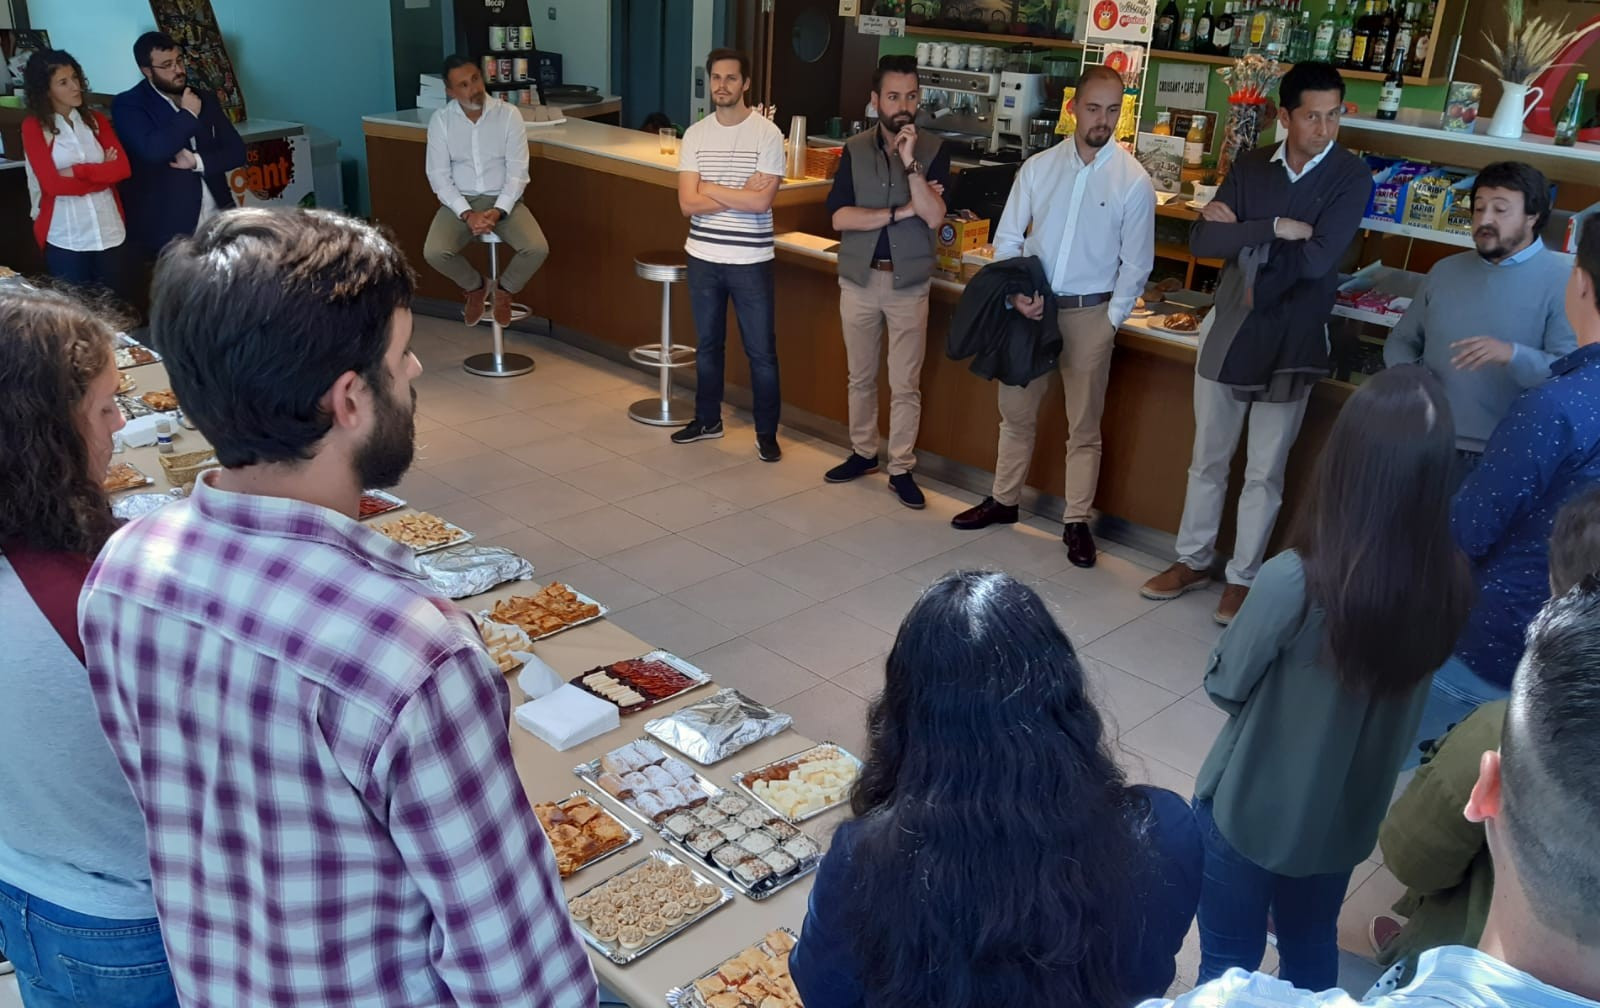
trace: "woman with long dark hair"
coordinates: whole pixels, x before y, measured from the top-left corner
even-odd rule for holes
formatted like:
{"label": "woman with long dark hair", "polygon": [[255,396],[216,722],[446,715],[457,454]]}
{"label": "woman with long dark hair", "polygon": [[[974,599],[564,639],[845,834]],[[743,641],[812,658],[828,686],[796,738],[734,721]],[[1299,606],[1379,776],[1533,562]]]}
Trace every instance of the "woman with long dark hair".
{"label": "woman with long dark hair", "polygon": [[115,526],[102,482],[112,455],[112,438],[125,422],[114,398],[118,382],[110,328],[88,309],[59,293],[0,293],[0,481],[0,637],[6,651],[0,670],[0,773],[0,950],[15,966],[25,1007],[176,1008],[177,1002],[156,917],[142,815],[102,730],[91,694],[77,622],[78,598],[91,564]]}
{"label": "woman with long dark hair", "polygon": [[1074,649],[1036,593],[1002,573],[951,573],[928,589],[903,622],[887,664],[885,688],[869,712],[870,748],[852,799],[854,818],[839,827],[818,873],[799,943],[791,955],[792,976],[808,1008],[902,1005],[935,1008],[1022,1005],[1120,1006],[1164,994],[1175,976],[1175,957],[1192,922],[1200,882],[1201,850],[1191,812],[1179,796],[1157,788],[1129,787],[1114,761]]}
{"label": "woman with long dark hair", "polygon": [[1269,911],[1275,923],[1281,978],[1307,990],[1321,991],[1337,985],[1337,920],[1352,869],[1370,854],[1427,696],[1430,674],[1449,654],[1470,606],[1472,583],[1467,560],[1450,536],[1449,509],[1456,435],[1448,401],[1438,380],[1420,365],[1389,368],[1367,380],[1341,411],[1318,462],[1313,492],[1287,549],[1264,565],[1249,597],[1213,652],[1204,682],[1209,697],[1230,716],[1197,776],[1195,809],[1206,846],[1205,880],[1199,910],[1202,955],[1198,981],[1213,980],[1232,966],[1254,971],[1263,957]]}
{"label": "woman with long dark hair", "polygon": [[115,292],[121,285],[121,254],[127,231],[115,184],[129,177],[132,168],[107,118],[84,104],[89,91],[81,66],[67,51],[42,49],[31,56],[24,69],[24,90],[29,115],[23,120],[22,135],[26,170],[33,207],[34,232],[52,275],[75,285],[96,285]]}

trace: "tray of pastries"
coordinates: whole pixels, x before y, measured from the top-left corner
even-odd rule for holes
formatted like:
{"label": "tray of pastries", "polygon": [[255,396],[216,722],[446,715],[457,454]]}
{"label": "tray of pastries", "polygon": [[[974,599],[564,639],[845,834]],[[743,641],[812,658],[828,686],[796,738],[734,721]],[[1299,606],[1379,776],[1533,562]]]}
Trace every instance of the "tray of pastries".
{"label": "tray of pastries", "polygon": [[657,650],[638,657],[594,668],[577,676],[570,681],[580,688],[615,703],[623,714],[630,714],[653,706],[710,682],[710,676],[682,659],[665,651]]}
{"label": "tray of pastries", "polygon": [[406,506],[406,502],[396,496],[381,490],[365,490],[360,497],[358,519],[364,520],[400,509]]}
{"label": "tray of pastries", "polygon": [[515,596],[497,602],[492,609],[480,613],[480,617],[494,622],[510,624],[521,628],[535,641],[574,626],[593,621],[606,614],[608,610],[594,600],[559,582],[554,582],[532,596]]}
{"label": "tray of pastries", "polygon": [[429,552],[471,540],[473,535],[460,527],[426,512],[417,512],[388,520],[374,526],[376,531],[410,548],[418,554]]}
{"label": "tray of pastries", "polygon": [[656,850],[609,878],[569,900],[569,910],[583,940],[617,965],[627,965],[734,899],[734,893],[691,868],[668,851]]}
{"label": "tray of pastries", "polygon": [[667,993],[666,1000],[669,1008],[802,1008],[802,1002],[789,973],[789,954],[797,942],[797,935],[787,927],[770,932],[759,941],[688,983]]}
{"label": "tray of pastries", "polygon": [[1162,332],[1178,335],[1189,336],[1197,335],[1200,324],[1200,318],[1194,313],[1187,311],[1174,311],[1153,319],[1150,324],[1152,328]]}
{"label": "tray of pastries", "polygon": [[654,828],[675,812],[697,808],[707,803],[718,790],[681,760],[669,756],[650,739],[640,739],[612,750],[596,760],[574,767],[574,773],[614,799],[642,822]]}
{"label": "tray of pastries", "polygon": [[801,822],[821,814],[845,802],[861,771],[862,761],[835,743],[824,742],[792,756],[735,774],[732,782],[762,805],[790,821]]}
{"label": "tray of pastries", "polygon": [[109,493],[127,490],[150,485],[155,481],[129,462],[118,462],[109,467],[103,482],[104,490]]}
{"label": "tray of pastries", "polygon": [[535,804],[534,811],[551,845],[561,877],[567,878],[585,867],[612,855],[639,841],[642,835],[599,804],[586,790],[578,789],[560,802],[543,802]]}
{"label": "tray of pastries", "polygon": [[119,383],[115,393],[121,395],[126,394],[136,389],[137,383],[133,376],[123,372],[119,372]]}
{"label": "tray of pastries", "polygon": [[127,369],[159,362],[161,357],[153,351],[139,344],[130,342],[130,344],[116,348],[114,352],[116,366],[120,369]]}
{"label": "tray of pastries", "polygon": [[149,390],[137,397],[154,412],[166,412],[175,411],[180,407],[176,394],[170,389]]}
{"label": "tray of pastries", "polygon": [[532,643],[528,635],[518,626],[479,619],[474,619],[475,623],[488,653],[502,673],[510,673],[525,665],[525,656],[532,654]]}

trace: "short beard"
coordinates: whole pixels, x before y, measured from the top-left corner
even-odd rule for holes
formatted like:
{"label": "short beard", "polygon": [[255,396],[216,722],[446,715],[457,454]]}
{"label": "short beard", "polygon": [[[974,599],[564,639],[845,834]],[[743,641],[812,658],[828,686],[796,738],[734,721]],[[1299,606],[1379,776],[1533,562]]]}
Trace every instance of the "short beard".
{"label": "short beard", "polygon": [[181,96],[188,87],[186,77],[182,84],[169,84],[165,82],[160,78],[156,76],[152,76],[151,80],[158,90],[168,95],[175,96]]}
{"label": "short beard", "polygon": [[891,116],[883,116],[880,110],[880,121],[892,132],[897,133],[906,126],[912,124],[915,120],[915,116],[910,113],[898,113]]}
{"label": "short beard", "polygon": [[382,389],[375,389],[376,413],[373,431],[355,453],[354,464],[363,488],[386,489],[398,484],[412,464],[415,454],[415,432],[416,390],[412,388],[410,408],[394,402],[389,393],[390,377]]}
{"label": "short beard", "polygon": [[742,102],[743,97],[742,92],[738,93],[734,93],[729,99],[725,100],[720,99],[715,95],[712,96],[713,106],[720,108],[729,108],[738,107]]}
{"label": "short beard", "polygon": [[[1095,128],[1085,132],[1084,137],[1085,143],[1092,148],[1098,149],[1103,147],[1110,142],[1114,131],[1108,128]],[[1103,131],[1104,135],[1100,139],[1096,140],[1095,135]]]}

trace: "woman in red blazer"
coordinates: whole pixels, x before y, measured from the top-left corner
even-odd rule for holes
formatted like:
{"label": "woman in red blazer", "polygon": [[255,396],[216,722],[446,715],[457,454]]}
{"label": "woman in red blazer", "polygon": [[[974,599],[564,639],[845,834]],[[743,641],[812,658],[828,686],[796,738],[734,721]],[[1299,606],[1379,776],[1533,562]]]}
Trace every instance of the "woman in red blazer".
{"label": "woman in red blazer", "polygon": [[108,119],[83,104],[89,89],[79,62],[60,49],[35,52],[25,67],[24,84],[29,116],[23,121],[22,134],[35,227],[35,236],[44,251],[50,272],[60,279],[78,285],[95,284],[113,290],[120,288],[122,253],[126,230],[116,184],[130,175],[130,165]]}

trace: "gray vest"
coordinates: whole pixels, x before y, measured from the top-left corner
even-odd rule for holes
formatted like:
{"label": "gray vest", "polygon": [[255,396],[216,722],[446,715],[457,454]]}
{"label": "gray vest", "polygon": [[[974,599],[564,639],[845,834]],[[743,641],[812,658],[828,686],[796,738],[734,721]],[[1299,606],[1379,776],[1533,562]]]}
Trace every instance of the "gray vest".
{"label": "gray vest", "polygon": [[[850,139],[845,146],[849,151],[856,206],[877,209],[902,206],[910,202],[909,183],[899,156],[888,155],[879,142],[881,126]],[[924,221],[913,215],[886,227],[894,266],[893,287],[902,288],[923,284],[931,277],[935,263],[935,232]],[[861,287],[867,284],[880,231],[842,231],[838,255],[839,275]],[[940,137],[927,132],[919,132],[914,148],[914,158],[926,168],[938,153],[941,145]]]}

